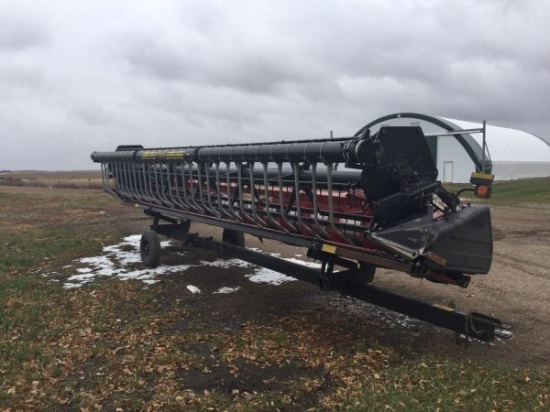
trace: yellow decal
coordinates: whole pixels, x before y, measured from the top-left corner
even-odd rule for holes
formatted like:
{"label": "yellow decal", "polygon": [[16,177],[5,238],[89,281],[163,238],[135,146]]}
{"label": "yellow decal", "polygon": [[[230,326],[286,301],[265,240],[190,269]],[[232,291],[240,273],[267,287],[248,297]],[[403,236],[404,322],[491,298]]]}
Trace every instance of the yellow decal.
{"label": "yellow decal", "polygon": [[426,257],[427,258],[438,264],[442,266],[446,266],[447,262],[447,259],[439,255],[434,252],[430,251],[425,255]]}
{"label": "yellow decal", "polygon": [[327,253],[334,254],[336,253],[336,246],[325,244],[323,244],[322,249],[322,251]]}
{"label": "yellow decal", "polygon": [[141,160],[183,160],[185,156],[186,152],[183,150],[144,150],[141,154]]}
{"label": "yellow decal", "polygon": [[183,160],[186,154],[184,150],[169,150],[167,151],[166,152],[166,159],[169,160]]}
{"label": "yellow decal", "polygon": [[432,305],[432,306],[448,312],[453,312],[456,310],[452,308],[444,305],[442,304],[436,303]]}
{"label": "yellow decal", "polygon": [[471,177],[473,178],[480,179],[485,179],[491,181],[493,180],[494,176],[495,175],[484,173],[474,172],[476,173],[472,173]]}

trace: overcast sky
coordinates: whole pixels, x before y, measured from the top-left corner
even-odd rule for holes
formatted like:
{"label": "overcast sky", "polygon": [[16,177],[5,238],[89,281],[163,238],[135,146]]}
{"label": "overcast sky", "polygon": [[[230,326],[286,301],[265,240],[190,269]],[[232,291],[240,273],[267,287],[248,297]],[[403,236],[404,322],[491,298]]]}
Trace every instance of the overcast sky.
{"label": "overcast sky", "polygon": [[328,137],[331,129],[339,136],[352,135],[365,124],[385,114],[408,111],[473,121],[487,120],[491,124],[522,129],[550,140],[550,2],[544,0],[281,0],[274,1],[244,0],[182,0],[176,1],[98,0],[78,1],[56,0],[0,0],[0,169],[21,170],[25,169],[62,170],[99,168],[88,157],[93,150],[114,150],[118,144],[141,144],[153,147],[316,138]]}

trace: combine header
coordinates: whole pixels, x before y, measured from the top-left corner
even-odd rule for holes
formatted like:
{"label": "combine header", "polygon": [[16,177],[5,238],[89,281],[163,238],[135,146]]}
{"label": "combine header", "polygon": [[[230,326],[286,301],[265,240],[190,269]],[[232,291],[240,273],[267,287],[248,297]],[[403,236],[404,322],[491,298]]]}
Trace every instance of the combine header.
{"label": "combine header", "polygon": [[[492,258],[492,230],[488,206],[465,204],[455,195],[446,191],[436,179],[437,172],[421,127],[384,127],[372,136],[368,130],[360,136],[349,138],[249,144],[145,149],[141,146],[119,146],[114,152],[92,152],[92,161],[101,163],[104,188],[110,194],[132,204],[139,204],[147,215],[153,218],[152,230],[144,233],[141,242],[142,263],[151,267],[158,265],[160,257],[159,234],[184,241],[188,245],[213,249],[319,285],[326,290],[337,290],[343,293],[478,339],[490,341],[496,335],[509,336],[500,320],[476,313],[465,313],[398,295],[371,285],[377,267],[392,269],[435,282],[467,287],[471,275],[488,273]],[[246,249],[244,243],[244,233],[307,248],[309,257],[322,262],[321,270],[316,270]],[[188,233],[191,220],[223,228],[223,243]],[[478,173],[476,177],[476,193],[490,193],[486,185],[492,178]]]}

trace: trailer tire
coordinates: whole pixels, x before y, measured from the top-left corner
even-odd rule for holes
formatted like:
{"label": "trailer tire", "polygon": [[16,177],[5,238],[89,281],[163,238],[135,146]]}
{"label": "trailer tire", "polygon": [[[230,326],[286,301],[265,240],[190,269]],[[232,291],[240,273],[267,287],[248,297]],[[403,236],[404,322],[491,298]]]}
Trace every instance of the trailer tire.
{"label": "trailer tire", "polygon": [[362,281],[365,281],[365,283],[371,283],[373,282],[376,270],[376,266],[365,262],[359,262],[358,273],[358,274]]}
{"label": "trailer tire", "polygon": [[160,261],[161,251],[160,240],[158,235],[155,231],[151,230],[143,233],[141,237],[140,246],[140,251],[142,263],[147,267],[153,268],[157,267]]}
{"label": "trailer tire", "polygon": [[228,229],[224,229],[222,237],[223,242],[226,243],[236,246],[243,247],[244,249],[245,245],[245,242],[244,233],[239,231]]}
{"label": "trailer tire", "polygon": [[178,229],[185,233],[188,233],[190,229],[191,225],[191,220],[187,219],[186,219],[181,220],[181,221]]}

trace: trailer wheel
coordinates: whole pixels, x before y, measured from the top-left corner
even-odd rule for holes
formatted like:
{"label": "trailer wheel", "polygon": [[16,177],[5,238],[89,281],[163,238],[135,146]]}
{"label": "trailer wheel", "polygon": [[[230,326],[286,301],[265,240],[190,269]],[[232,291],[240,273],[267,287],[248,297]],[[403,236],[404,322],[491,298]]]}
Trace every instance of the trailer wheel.
{"label": "trailer wheel", "polygon": [[376,270],[376,266],[374,265],[363,262],[359,262],[358,273],[359,277],[366,283],[372,283],[374,279],[374,277]]}
{"label": "trailer wheel", "polygon": [[236,246],[243,247],[244,249],[245,245],[245,242],[244,233],[242,232],[229,229],[224,229],[222,237],[223,242],[226,243]]}
{"label": "trailer wheel", "polygon": [[155,231],[151,230],[143,233],[141,237],[140,246],[140,251],[142,263],[147,267],[153,268],[157,267],[160,261],[161,251],[160,240],[158,235]]}
{"label": "trailer wheel", "polygon": [[188,233],[190,229],[191,224],[191,220],[187,219],[182,219],[178,228],[180,230],[183,232]]}

